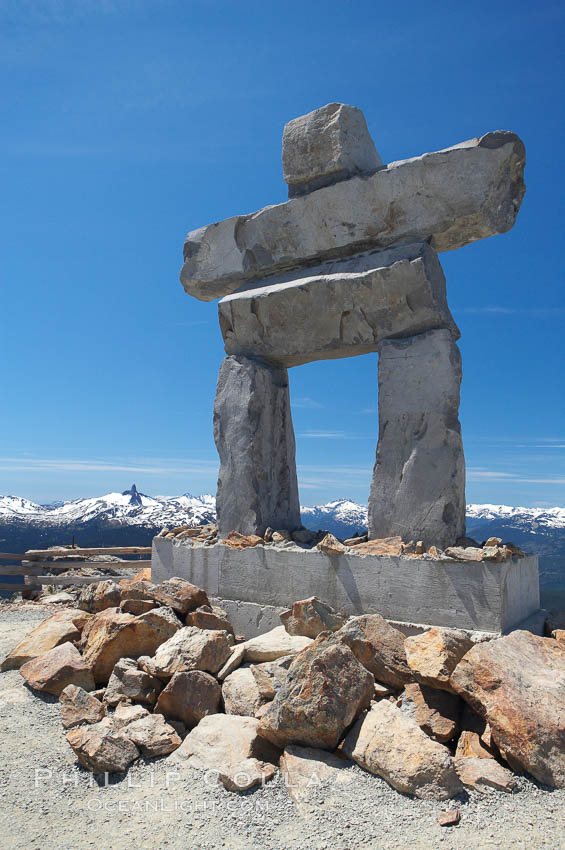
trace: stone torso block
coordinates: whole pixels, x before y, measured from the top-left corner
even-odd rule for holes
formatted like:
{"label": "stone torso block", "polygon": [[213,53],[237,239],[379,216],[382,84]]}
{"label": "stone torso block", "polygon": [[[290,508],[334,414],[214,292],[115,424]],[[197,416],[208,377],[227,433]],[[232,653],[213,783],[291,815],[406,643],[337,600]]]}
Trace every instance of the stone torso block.
{"label": "stone torso block", "polygon": [[417,243],[411,246],[366,254],[304,270],[298,279],[294,274],[264,281],[264,285],[227,296],[219,302],[219,319],[227,354],[241,354],[266,358],[290,367],[317,360],[353,356],[377,350],[379,342],[384,338],[412,336],[433,328],[448,327],[457,338],[459,333],[447,305],[444,276],[435,252],[426,243]]}
{"label": "stone torso block", "polygon": [[465,532],[465,468],[460,425],[458,417],[461,376],[461,356],[449,330],[435,330],[409,339],[384,341],[379,350],[379,437],[369,503],[369,538],[380,538],[391,535],[399,535],[405,540],[423,541],[426,546],[434,545],[445,548]]}

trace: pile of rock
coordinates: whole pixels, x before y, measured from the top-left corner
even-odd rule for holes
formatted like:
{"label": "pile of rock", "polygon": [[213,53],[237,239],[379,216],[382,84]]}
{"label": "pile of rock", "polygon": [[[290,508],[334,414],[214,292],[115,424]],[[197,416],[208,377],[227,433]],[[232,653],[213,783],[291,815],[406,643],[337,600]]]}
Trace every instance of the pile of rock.
{"label": "pile of rock", "polygon": [[426,547],[422,541],[405,541],[399,536],[368,540],[367,533],[342,540],[329,532],[321,530],[315,532],[301,526],[290,532],[284,529],[276,530],[268,528],[263,535],[245,535],[232,530],[224,539],[218,539],[218,525],[206,525],[193,528],[184,526],[170,530],[165,527],[157,537],[180,540],[187,545],[212,545],[220,543],[234,549],[241,549],[262,545],[279,548],[298,546],[302,548],[315,548],[328,555],[352,554],[361,555],[402,555],[406,557],[445,560],[499,562],[517,557],[524,557],[524,553],[513,543],[503,543],[501,538],[492,537],[481,543],[467,537],[458,539],[455,545],[442,549],[434,545]]}
{"label": "pile of rock", "polygon": [[520,630],[499,639],[473,644],[465,632],[435,628],[407,638],[377,614],[345,618],[315,597],[297,602],[280,616],[283,625],[250,640],[237,639],[224,612],[211,606],[205,592],[178,577],[155,585],[145,580],[91,585],[81,593],[80,609],[62,609],[41,623],[3,660],[2,670],[18,668],[30,688],[59,696],[66,737],[83,767],[93,772],[124,772],[135,759],[169,756],[176,764],[212,771],[226,788],[237,792],[268,781],[280,767],[293,800],[305,800],[313,777],[345,783],[355,779],[346,769],[353,761],[404,794],[440,800],[454,797],[468,787],[480,792],[515,790],[515,773],[526,771],[548,786],[565,787],[565,646],[561,639],[565,615],[551,614],[546,627],[553,637],[538,637]]}

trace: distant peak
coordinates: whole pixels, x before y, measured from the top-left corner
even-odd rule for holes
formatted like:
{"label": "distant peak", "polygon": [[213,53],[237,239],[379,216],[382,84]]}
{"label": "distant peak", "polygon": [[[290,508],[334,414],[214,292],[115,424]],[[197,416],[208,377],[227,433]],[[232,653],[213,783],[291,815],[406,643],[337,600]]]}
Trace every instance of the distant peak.
{"label": "distant peak", "polygon": [[122,492],[122,496],[130,496],[130,504],[142,506],[142,496],[137,489],[135,483],[133,483],[130,489]]}

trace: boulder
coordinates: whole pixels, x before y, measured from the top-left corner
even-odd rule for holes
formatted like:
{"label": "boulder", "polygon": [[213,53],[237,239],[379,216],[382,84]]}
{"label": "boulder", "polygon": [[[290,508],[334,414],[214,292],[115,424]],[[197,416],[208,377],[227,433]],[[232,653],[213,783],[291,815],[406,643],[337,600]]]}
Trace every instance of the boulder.
{"label": "boulder", "polygon": [[261,698],[267,700],[272,700],[277,692],[286,682],[288,678],[288,669],[292,661],[293,656],[287,656],[272,662],[266,662],[256,665],[251,663],[250,668],[255,680]]}
{"label": "boulder", "polygon": [[206,592],[202,589],[181,578],[173,577],[162,582],[154,587],[152,593],[151,597],[161,605],[169,607],[178,614],[184,616],[189,612],[203,605],[209,606],[209,601]]}
{"label": "boulder", "polygon": [[330,103],[307,114],[294,119],[285,125],[283,136],[283,177],[289,188],[289,197],[295,197],[356,175],[373,173],[382,163],[367,128],[363,112],[358,108],[340,103]]}
{"label": "boulder", "polygon": [[218,712],[221,698],[221,688],[217,681],[208,673],[197,670],[183,672],[176,672],[159,696],[155,710],[163,715],[169,720],[176,720],[182,722],[187,729],[193,728],[205,717]]}
{"label": "boulder", "polygon": [[318,544],[317,542],[316,548],[323,553],[331,556],[344,554],[346,551],[346,547],[332,534],[329,531]]}
{"label": "boulder", "polygon": [[376,171],[372,176],[347,179],[281,204],[271,205],[247,215],[239,215],[195,230],[186,236],[181,281],[188,293],[202,300],[213,300],[243,287],[247,281],[270,276],[290,267],[300,267],[365,250],[381,249],[411,241],[428,241],[436,251],[452,250],[482,238],[507,231],[513,226],[525,189],[523,178],[525,159],[524,145],[514,133],[495,131],[444,150],[392,163]]}
{"label": "boulder", "polygon": [[151,706],[155,705],[158,696],[162,688],[162,684],[160,680],[144,671],[139,669],[136,661],[130,658],[121,658],[115,665],[109,680],[104,697],[105,702],[110,706],[114,706],[124,699],[128,699]]}
{"label": "boulder", "polygon": [[406,638],[405,647],[407,662],[416,680],[424,685],[451,692],[450,678],[455,668],[461,659],[473,646],[473,642],[463,633],[452,630],[437,628],[432,628],[422,634],[416,635]]}
{"label": "boulder", "polygon": [[494,759],[495,755],[492,747],[487,745],[481,738],[479,734],[473,731],[465,730],[461,732],[457,743],[456,758],[479,758]]}
{"label": "boulder", "polygon": [[67,733],[67,740],[76,755],[79,762],[86,769],[95,774],[125,772],[127,768],[139,755],[139,751],[133,742],[124,734],[106,725],[96,724],[89,727],[74,729]]}
{"label": "boulder", "polygon": [[385,699],[372,706],[371,710],[361,717],[347,736],[342,746],[343,751],[363,768],[383,779],[398,791],[424,799],[444,800],[461,793],[462,787],[456,771],[454,762],[447,748],[428,737],[413,719],[402,713],[400,709]]}
{"label": "boulder", "polygon": [[217,772],[218,778],[229,790],[244,790],[254,784],[258,784],[271,778],[273,774],[272,768],[278,761],[280,752],[259,734],[259,721],[254,718],[234,715],[214,714],[203,718],[198,724],[186,737],[181,745],[169,758],[168,762],[174,770],[180,763],[186,763],[189,767],[207,771]]}
{"label": "boulder", "polygon": [[264,542],[263,537],[256,534],[242,534],[233,530],[223,539],[222,543],[230,548],[237,550],[252,548]]}
{"label": "boulder", "polygon": [[295,655],[311,644],[312,640],[306,637],[289,635],[283,625],[279,626],[263,634],[250,639],[241,644],[244,649],[246,661],[258,663],[275,660],[284,656]]}
{"label": "boulder", "polygon": [[374,687],[374,678],[357,659],[351,650],[334,634],[326,632],[318,636],[315,641],[295,658],[289,669],[287,681],[278,691],[260,721],[260,733],[282,749],[291,743],[331,750],[336,747],[344,731],[370,703]]}
{"label": "boulder", "polygon": [[317,790],[319,786],[326,783],[335,787],[348,785],[355,781],[355,777],[349,769],[352,765],[351,761],[320,749],[290,745],[285,748],[280,760],[280,769],[287,792],[293,801],[297,803],[306,802],[313,791]]}
{"label": "boulder", "polygon": [[382,538],[369,540],[355,546],[355,554],[360,555],[399,555],[403,553],[404,545],[400,536],[393,536]]}
{"label": "boulder", "polygon": [[254,716],[265,700],[262,697],[253,672],[247,665],[237,669],[227,676],[222,685],[222,695],[226,714],[237,715]]}
{"label": "boulder", "polygon": [[44,620],[23,638],[6,657],[0,666],[0,672],[13,669],[17,669],[23,664],[51,649],[64,643],[78,641],[86,622],[90,619],[90,615],[76,609],[63,609],[53,614]]}
{"label": "boulder", "polygon": [[565,702],[565,651],[555,640],[536,636],[528,632],[518,630],[504,637],[475,645],[460,661],[451,678],[452,687],[480,715],[488,722],[493,739],[505,760],[513,767],[517,765],[531,773],[538,781],[553,787],[565,787],[565,726],[563,721]]}
{"label": "boulder", "polygon": [[137,616],[155,608],[158,605],[153,600],[147,599],[123,599],[120,604],[120,610],[125,613],[129,613]]}
{"label": "boulder", "polygon": [[218,680],[223,681],[227,676],[241,665],[245,658],[245,647],[243,643],[231,647],[231,652],[226,662],[217,673],[216,676]]}
{"label": "boulder", "polygon": [[428,736],[441,743],[445,743],[453,739],[459,731],[460,699],[455,695],[417,683],[407,684],[401,698],[403,712],[409,714]]}
{"label": "boulder", "polygon": [[127,657],[134,658],[153,655],[159,646],[165,642],[181,628],[181,623],[171,609],[157,608],[136,617],[121,612],[117,609],[108,609],[95,616],[89,626],[88,634],[83,639],[83,655],[88,665],[92,667],[94,678],[97,683],[107,683],[116,663],[122,658]]}
{"label": "boulder", "polygon": [[153,600],[153,592],[156,586],[149,580],[145,580],[137,578],[125,583],[120,583],[120,591],[122,603],[128,600]]}
{"label": "boulder", "polygon": [[315,596],[293,603],[292,608],[280,614],[280,618],[286,631],[291,635],[297,635],[315,638],[323,631],[337,631],[345,623],[345,618],[338,614],[329,606]]}
{"label": "boulder", "polygon": [[510,793],[517,789],[517,781],[511,772],[493,759],[487,759],[476,757],[455,757],[455,765],[457,773],[463,785],[481,793],[488,793],[494,790]]}
{"label": "boulder", "polygon": [[[338,260],[282,274],[264,281],[257,287],[239,291],[221,300],[218,307],[220,324],[227,354],[260,357],[288,368],[310,362],[375,352],[383,341],[392,337],[410,337],[435,328],[446,327],[458,338],[459,332],[447,305],[445,278],[434,250],[426,243],[418,243]],[[308,543],[316,539],[312,532],[307,536],[298,532]],[[339,553],[344,551],[340,542],[332,547]]]}
{"label": "boulder", "polygon": [[82,590],[78,599],[78,606],[80,609],[90,613],[97,613],[106,609],[115,607],[120,604],[121,592],[119,585],[111,580],[106,580],[86,585]]}
{"label": "boulder", "polygon": [[233,637],[225,631],[209,630],[204,630],[194,627],[183,627],[157,649],[154,658],[144,657],[139,659],[139,666],[149,673],[163,679],[169,679],[177,672],[195,670],[199,670],[215,674],[223,666],[230,654]]}
{"label": "boulder", "polygon": [[220,609],[215,609],[209,606],[202,606],[190,612],[186,615],[185,622],[186,626],[192,626],[203,629],[222,630],[227,631],[234,636],[234,630],[225,613]]}
{"label": "boulder", "polygon": [[80,725],[97,723],[105,716],[106,712],[105,706],[91,694],[86,691],[81,687],[71,684],[64,688],[59,697],[61,705],[61,715],[63,727],[69,729]]}
{"label": "boulder", "polygon": [[406,659],[403,635],[378,614],[371,614],[352,618],[336,633],[337,637],[350,647],[357,658],[374,676],[377,681],[399,690],[413,678]]}
{"label": "boulder", "polygon": [[27,684],[33,689],[58,696],[69,685],[73,684],[81,687],[86,691],[94,690],[95,684],[91,669],[72,643],[68,642],[55,647],[20,666],[20,672]]}
{"label": "boulder", "polygon": [[169,755],[181,745],[181,739],[173,727],[167,723],[162,714],[148,714],[147,716],[129,723],[123,728],[123,734],[141,751],[142,755],[151,758]]}
{"label": "boulder", "polygon": [[[233,529],[243,535],[262,535],[269,525],[278,528],[294,528],[301,522],[295,456],[295,440],[291,413],[288,374],[284,367],[239,355],[225,357],[220,368],[214,407],[214,438],[220,458],[220,467],[216,500],[220,538],[226,538]],[[245,549],[238,557],[245,558]]]}
{"label": "boulder", "polygon": [[554,629],[551,634],[551,635],[559,644],[565,648],[565,629]]}
{"label": "boulder", "polygon": [[111,719],[112,725],[115,729],[120,730],[134,722],[150,715],[149,711],[144,707],[140,705],[134,705],[125,701],[118,704],[114,713]]}

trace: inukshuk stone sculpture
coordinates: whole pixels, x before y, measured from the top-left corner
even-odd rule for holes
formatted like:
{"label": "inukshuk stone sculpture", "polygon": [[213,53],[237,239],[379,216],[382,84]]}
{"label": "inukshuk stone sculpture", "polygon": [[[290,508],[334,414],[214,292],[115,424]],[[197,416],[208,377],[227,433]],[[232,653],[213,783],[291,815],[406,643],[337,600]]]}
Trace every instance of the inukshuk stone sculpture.
{"label": "inukshuk stone sculpture", "polygon": [[465,469],[458,413],[462,364],[456,341],[460,334],[447,305],[445,278],[436,255],[512,228],[525,191],[523,176],[525,153],[521,140],[513,132],[497,131],[440,151],[383,166],[359,109],[334,102],[286,124],[283,137],[283,169],[291,200],[198,229],[186,237],[181,281],[189,294],[206,301],[219,298],[219,319],[227,356],[221,367],[214,413],[214,435],[221,461],[217,499],[220,538],[232,531],[262,534],[268,526],[292,530],[301,523],[287,369],[311,361],[378,352],[379,439],[369,502],[369,537],[399,536],[445,547],[465,532]]}

